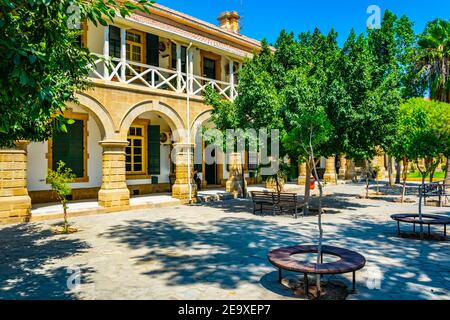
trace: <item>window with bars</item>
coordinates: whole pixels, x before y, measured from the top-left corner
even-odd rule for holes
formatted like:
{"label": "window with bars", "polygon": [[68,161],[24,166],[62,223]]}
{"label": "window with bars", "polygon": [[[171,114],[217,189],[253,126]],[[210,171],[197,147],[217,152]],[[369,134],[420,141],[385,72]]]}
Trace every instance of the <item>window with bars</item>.
{"label": "window with bars", "polygon": [[145,156],[144,149],[145,143],[144,126],[133,126],[129,128],[128,139],[129,145],[126,149],[126,172],[132,174],[145,174]]}

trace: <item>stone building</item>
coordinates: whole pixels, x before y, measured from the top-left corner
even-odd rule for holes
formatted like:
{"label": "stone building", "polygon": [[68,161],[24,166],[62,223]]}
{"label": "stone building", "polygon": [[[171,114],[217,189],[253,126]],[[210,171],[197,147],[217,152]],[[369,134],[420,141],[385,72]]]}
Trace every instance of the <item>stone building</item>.
{"label": "stone building", "polygon": [[[68,134],[57,134],[50,141],[29,143],[20,141],[15,150],[0,150],[0,220],[10,222],[26,221],[29,217],[31,204],[52,202],[56,200],[46,181],[48,169],[54,168],[61,159],[73,170],[77,177],[73,186],[72,200],[89,199],[98,199],[98,205],[110,211],[121,210],[128,207],[130,196],[171,191],[174,198],[183,199],[195,198],[195,186],[192,182],[192,172],[195,166],[205,185],[226,185],[228,173],[224,165],[193,164],[193,154],[202,156],[205,143],[195,143],[194,138],[200,127],[210,125],[211,108],[203,103],[202,93],[207,86],[212,86],[226,99],[234,99],[237,93],[238,71],[245,59],[260,48],[260,42],[242,35],[239,28],[239,15],[235,12],[225,12],[219,15],[217,26],[159,5],[155,3],[150,15],[136,12],[127,18],[118,18],[107,27],[84,23],[81,44],[99,56],[90,74],[94,86],[89,91],[77,93],[79,104],[70,104],[64,114],[66,118],[72,119],[76,122],[68,127]],[[253,174],[247,165],[245,174],[250,183]],[[175,148],[176,160],[169,157]]]}

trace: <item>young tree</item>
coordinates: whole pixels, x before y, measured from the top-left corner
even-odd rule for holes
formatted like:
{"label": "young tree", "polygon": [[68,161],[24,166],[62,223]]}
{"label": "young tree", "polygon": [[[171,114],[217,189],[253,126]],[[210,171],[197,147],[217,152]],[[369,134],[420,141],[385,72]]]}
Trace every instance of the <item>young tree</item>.
{"label": "young tree", "polygon": [[[233,102],[224,100],[211,88],[207,88],[204,95],[206,104],[213,106],[212,117],[212,121],[217,129],[226,134],[226,130],[230,129],[239,130],[254,129],[257,131],[264,128],[268,130],[280,130],[282,136],[284,132],[281,115],[281,103],[280,96],[275,86],[274,75],[270,71],[273,66],[274,55],[271,49],[264,40],[261,52],[256,54],[253,59],[246,61],[244,67],[239,72],[239,95]],[[283,171],[272,174],[277,186],[282,185],[281,180],[285,180]],[[250,145],[256,143],[250,136],[242,136],[247,139],[246,148],[248,149]],[[280,153],[280,159],[274,159],[281,162],[286,154],[281,148]],[[225,140],[224,143],[220,148],[225,149]],[[281,163],[281,168],[284,168],[285,164]]]}
{"label": "young tree", "polygon": [[[309,159],[313,159],[320,154],[320,148],[325,146],[326,142],[331,138],[333,128],[322,103],[321,94],[322,96],[320,80],[309,77],[308,73],[302,68],[297,68],[288,73],[288,84],[283,91],[285,101],[286,117],[291,125],[291,129],[285,137],[283,142],[298,153],[304,153]],[[318,241],[317,264],[321,263],[323,235],[322,222],[322,208],[323,186],[319,178],[316,167],[314,164],[313,169],[314,177],[318,183],[319,193],[318,215],[319,237]],[[320,275],[317,275],[317,289],[319,298],[321,289],[320,282]]]}
{"label": "young tree", "polygon": [[74,182],[75,176],[70,168],[66,168],[64,162],[60,161],[56,170],[54,171],[49,169],[47,178],[47,182],[50,184],[52,189],[56,194],[59,200],[63,207],[64,217],[64,224],[62,232],[66,234],[70,232],[68,220],[68,215],[67,211],[68,207],[68,201],[67,197],[72,194],[70,183]]}
{"label": "young tree", "polygon": [[[75,93],[87,89],[90,83],[88,78],[91,64],[97,59],[85,48],[81,48],[79,41],[81,30],[77,29],[77,23],[88,21],[105,25],[118,15],[125,17],[135,10],[148,11],[151,0],[124,1],[108,0],[61,0],[57,1],[41,0],[0,0],[0,71],[2,75],[0,82],[0,147],[12,147],[16,140],[43,141],[50,137],[55,129],[64,131],[66,122],[62,116],[56,116],[56,121],[52,118],[65,109],[67,102],[76,102]],[[78,17],[76,8],[80,8]]]}
{"label": "young tree", "polygon": [[[404,185],[402,194],[404,194],[405,182],[407,174],[407,167],[408,161],[413,161],[422,177],[419,195],[419,215],[422,220],[422,200],[426,177],[434,171],[440,161],[440,158],[448,149],[450,138],[450,104],[427,101],[422,98],[413,98],[404,103],[401,107],[398,123],[398,127],[396,143],[392,145],[391,150],[398,157],[404,159]],[[419,159],[424,159],[424,166],[419,165]],[[421,227],[421,236],[423,231]]]}

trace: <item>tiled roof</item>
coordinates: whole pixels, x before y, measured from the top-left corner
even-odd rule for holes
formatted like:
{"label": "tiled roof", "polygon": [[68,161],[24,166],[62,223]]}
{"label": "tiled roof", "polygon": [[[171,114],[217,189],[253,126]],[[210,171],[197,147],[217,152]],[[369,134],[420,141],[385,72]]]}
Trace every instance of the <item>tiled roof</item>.
{"label": "tiled roof", "polygon": [[[193,42],[213,47],[219,50],[243,57],[247,57],[252,54],[253,49],[257,49],[261,46],[260,42],[237,33],[223,29],[219,27],[201,20],[154,3],[150,16],[140,13],[135,13],[128,17],[127,20],[133,21],[167,33],[181,37]],[[175,20],[187,22],[185,25],[179,22],[175,22]]]}

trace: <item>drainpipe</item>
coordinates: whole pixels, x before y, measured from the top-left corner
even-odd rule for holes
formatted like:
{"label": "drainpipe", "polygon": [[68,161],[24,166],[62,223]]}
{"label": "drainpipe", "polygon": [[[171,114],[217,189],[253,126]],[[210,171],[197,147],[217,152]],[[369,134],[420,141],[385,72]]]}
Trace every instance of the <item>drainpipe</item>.
{"label": "drainpipe", "polygon": [[[191,139],[190,128],[190,83],[191,79],[190,74],[190,64],[189,53],[191,49],[192,45],[192,41],[188,47],[186,51],[186,82],[187,104],[187,141],[189,146]],[[189,201],[192,202],[192,193],[191,172],[190,168],[191,166],[191,150],[190,145],[188,148],[188,174],[189,196]]]}

